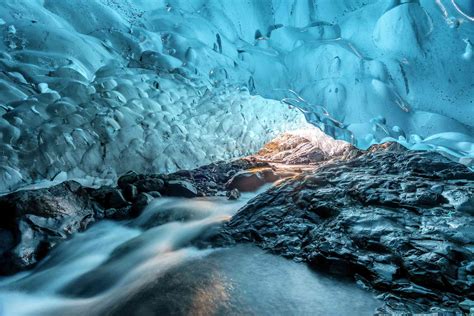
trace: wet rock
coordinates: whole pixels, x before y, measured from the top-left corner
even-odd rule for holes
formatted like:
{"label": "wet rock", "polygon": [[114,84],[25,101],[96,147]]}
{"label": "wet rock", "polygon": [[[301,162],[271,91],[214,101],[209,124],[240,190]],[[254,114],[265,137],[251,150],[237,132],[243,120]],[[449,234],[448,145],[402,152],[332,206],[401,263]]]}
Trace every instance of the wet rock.
{"label": "wet rock", "polygon": [[196,197],[198,194],[197,190],[192,183],[189,182],[184,180],[171,180],[166,182],[165,187],[163,191],[164,194],[170,196],[185,197],[189,198]]}
{"label": "wet rock", "polygon": [[131,214],[130,209],[130,205],[129,207],[116,209],[117,208],[110,208],[105,210],[105,216],[107,219],[118,220],[122,220],[129,219]]}
{"label": "wet rock", "polygon": [[203,166],[193,170],[189,170],[181,171],[168,175],[163,178],[166,180],[183,180],[192,183],[198,192],[198,196],[213,196],[217,195],[221,192],[227,190],[225,186],[228,181],[236,174],[244,170],[255,168],[271,169],[269,163],[262,162],[249,158],[245,158],[229,162],[222,161]]}
{"label": "wet rock", "polygon": [[126,186],[134,183],[140,179],[140,177],[137,173],[133,171],[130,171],[120,177],[119,178],[117,182],[118,186],[122,189],[125,189]]}
{"label": "wet rock", "polygon": [[33,266],[46,255],[49,249],[75,232],[84,230],[92,223],[104,216],[103,209],[90,198],[88,192],[78,182],[68,181],[55,186],[44,189],[20,191],[0,197],[0,234],[2,238],[0,245],[0,274],[10,274]]}
{"label": "wet rock", "polygon": [[356,277],[372,288],[386,294],[389,311],[418,312],[427,311],[433,307],[460,312],[460,305],[465,299],[474,300],[474,270],[469,263],[474,261],[472,246],[474,242],[474,221],[470,197],[474,196],[474,174],[464,166],[453,162],[436,153],[407,151],[395,146],[379,145],[348,160],[333,161],[319,168],[313,173],[300,175],[277,186],[258,196],[238,212],[217,236],[212,236],[212,242],[218,246],[238,242],[252,242],[263,248],[295,260],[307,262],[311,267],[333,273]]}
{"label": "wet rock", "polygon": [[146,178],[138,180],[139,181],[134,182],[134,184],[139,192],[147,192],[156,191],[161,192],[164,188],[164,186],[165,182],[160,178],[156,178],[146,177]]}
{"label": "wet rock", "polygon": [[268,169],[269,165],[252,159],[242,159],[230,162],[219,162],[197,168],[193,170],[187,170],[167,175],[159,174],[141,175],[131,171],[121,176],[118,180],[117,187],[104,186],[98,189],[84,188],[77,182],[70,181],[45,189],[20,191],[0,197],[0,275],[11,274],[32,267],[47,254],[50,249],[76,232],[84,230],[94,221],[104,218],[116,220],[124,220],[139,216],[149,203],[163,194],[171,196],[190,197],[195,197],[199,195],[215,195],[225,191],[225,183],[235,174],[243,170],[252,168],[263,167]]}
{"label": "wet rock", "polygon": [[117,188],[109,187],[102,187],[96,190],[89,190],[90,196],[96,200],[100,205],[106,209],[111,208],[122,208],[128,206],[129,202],[125,198],[121,190]]}
{"label": "wet rock", "polygon": [[228,199],[231,200],[235,200],[239,199],[241,195],[239,190],[235,188],[233,189],[232,190],[227,192]]}
{"label": "wet rock", "polygon": [[160,193],[156,191],[152,191],[148,192],[148,194],[149,195],[154,198],[158,198],[162,196],[161,193]]}
{"label": "wet rock", "polygon": [[226,184],[226,189],[230,190],[237,189],[242,192],[250,192],[256,190],[264,184],[265,184],[265,180],[260,173],[249,172],[247,171],[243,171],[233,176]]}
{"label": "wet rock", "polygon": [[459,306],[463,311],[472,313],[474,310],[474,300],[466,299],[460,303]]}
{"label": "wet rock", "polygon": [[438,185],[435,185],[431,187],[431,191],[435,193],[436,194],[442,194],[444,190],[444,185],[440,184],[436,184]]}
{"label": "wet rock", "polygon": [[136,217],[140,215],[142,212],[154,198],[153,196],[147,193],[140,193],[137,197],[131,208],[130,213],[131,217]]}
{"label": "wet rock", "polygon": [[456,207],[457,211],[465,213],[470,215],[474,215],[474,195],[469,198],[467,198]]}
{"label": "wet rock", "polygon": [[117,208],[122,208],[128,206],[129,204],[128,202],[123,195],[122,191],[117,189],[117,190],[112,190],[109,196],[109,203],[110,207]]}
{"label": "wet rock", "polygon": [[129,201],[134,201],[136,198],[138,194],[138,190],[136,186],[132,184],[125,184],[123,188],[123,194],[125,198]]}
{"label": "wet rock", "polygon": [[270,168],[266,168],[260,171],[259,172],[259,173],[267,183],[275,182],[276,181],[282,178],[281,177],[281,176],[274,171],[274,170]]}

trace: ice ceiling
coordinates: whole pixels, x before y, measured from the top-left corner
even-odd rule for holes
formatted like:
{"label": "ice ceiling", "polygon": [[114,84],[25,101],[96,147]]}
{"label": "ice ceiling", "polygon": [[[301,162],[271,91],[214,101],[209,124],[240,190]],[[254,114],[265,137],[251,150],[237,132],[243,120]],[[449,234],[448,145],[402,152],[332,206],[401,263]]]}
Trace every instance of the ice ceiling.
{"label": "ice ceiling", "polygon": [[0,44],[0,192],[42,179],[89,178],[113,179],[117,174],[133,169],[143,172],[171,171],[252,152],[280,132],[301,127],[306,119],[330,135],[364,148],[375,142],[394,139],[414,149],[440,149],[470,166],[474,162],[474,71],[472,51],[474,4],[471,0],[104,0],[7,0],[0,3],[0,26],[3,39]]}

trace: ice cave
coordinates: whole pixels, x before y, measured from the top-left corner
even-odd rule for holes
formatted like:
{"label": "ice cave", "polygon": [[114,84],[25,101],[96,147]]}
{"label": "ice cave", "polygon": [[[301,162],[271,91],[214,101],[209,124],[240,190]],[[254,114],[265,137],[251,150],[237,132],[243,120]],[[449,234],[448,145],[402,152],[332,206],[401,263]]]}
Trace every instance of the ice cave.
{"label": "ice cave", "polygon": [[41,315],[437,315],[474,315],[474,0],[0,0],[0,316]]}

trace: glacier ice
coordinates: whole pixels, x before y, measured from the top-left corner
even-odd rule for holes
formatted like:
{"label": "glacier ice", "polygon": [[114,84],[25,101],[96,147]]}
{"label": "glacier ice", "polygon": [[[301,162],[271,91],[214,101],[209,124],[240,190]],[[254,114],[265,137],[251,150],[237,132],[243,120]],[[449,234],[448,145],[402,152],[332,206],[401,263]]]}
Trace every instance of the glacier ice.
{"label": "glacier ice", "polygon": [[73,2],[53,0],[7,0],[1,2],[0,83],[0,192],[43,179],[86,178],[114,179],[117,174],[133,169],[143,172],[161,172],[192,167],[215,160],[240,156],[255,150],[278,133],[306,126],[305,119],[335,138],[346,140],[362,148],[387,140],[396,140],[410,148],[440,150],[468,165],[474,165],[474,64],[472,53],[474,4],[469,0],[197,0],[79,0]]}

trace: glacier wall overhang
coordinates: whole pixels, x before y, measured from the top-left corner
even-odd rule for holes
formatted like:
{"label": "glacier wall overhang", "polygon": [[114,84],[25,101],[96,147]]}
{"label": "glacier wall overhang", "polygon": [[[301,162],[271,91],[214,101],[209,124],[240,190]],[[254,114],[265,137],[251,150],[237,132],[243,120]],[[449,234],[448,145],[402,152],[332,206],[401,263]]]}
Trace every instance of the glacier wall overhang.
{"label": "glacier wall overhang", "polygon": [[[474,6],[470,0],[254,0],[78,0],[73,2],[52,0],[8,0],[0,3],[0,51],[0,92],[1,164],[3,183],[17,183],[43,178],[51,179],[62,172],[68,177],[98,176],[125,171],[130,166],[144,170],[166,171],[242,154],[261,144],[277,132],[301,126],[301,111],[308,121],[332,136],[349,141],[361,148],[386,140],[396,140],[411,148],[442,150],[470,166],[474,162],[474,64],[472,52]],[[205,147],[200,154],[193,154],[186,144],[192,143],[199,149],[209,140],[216,148]]]}

